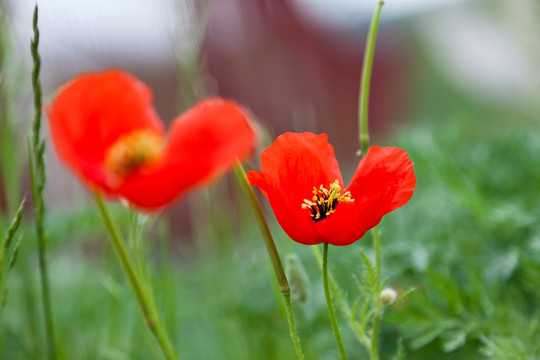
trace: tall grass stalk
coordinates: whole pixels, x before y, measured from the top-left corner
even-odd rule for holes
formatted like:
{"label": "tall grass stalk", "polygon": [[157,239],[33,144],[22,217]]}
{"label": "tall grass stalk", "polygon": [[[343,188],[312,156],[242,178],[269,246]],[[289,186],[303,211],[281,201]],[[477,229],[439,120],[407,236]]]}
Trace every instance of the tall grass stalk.
{"label": "tall grass stalk", "polygon": [[[2,313],[7,297],[7,277],[17,258],[21,237],[16,239],[15,235],[21,223],[24,201],[22,201],[16,213],[13,218],[5,236],[0,232],[0,320]],[[7,259],[7,265],[5,264]]]}
{"label": "tall grass stalk", "polygon": [[32,127],[32,133],[29,143],[29,162],[35,218],[36,235],[38,246],[38,252],[39,268],[42,296],[42,301],[49,359],[53,360],[57,358],[57,354],[55,342],[55,336],[49,286],[48,271],[46,256],[46,242],[44,222],[45,212],[45,204],[43,192],[46,181],[46,176],[44,159],[45,141],[41,136],[42,94],[41,85],[39,80],[41,61],[38,49],[39,43],[38,12],[38,7],[36,3],[34,10],[33,19],[33,28],[34,36],[31,42],[31,53],[33,61],[32,82],[34,101],[34,117]]}
{"label": "tall grass stalk", "polygon": [[[14,265],[17,259],[22,235],[15,240],[16,233],[21,223],[22,213],[24,205],[24,200],[23,200],[14,216],[5,236],[4,235],[0,228],[0,323],[1,323],[4,308],[6,303],[8,290],[8,276]],[[0,354],[2,353],[3,347],[3,328],[0,326]]]}

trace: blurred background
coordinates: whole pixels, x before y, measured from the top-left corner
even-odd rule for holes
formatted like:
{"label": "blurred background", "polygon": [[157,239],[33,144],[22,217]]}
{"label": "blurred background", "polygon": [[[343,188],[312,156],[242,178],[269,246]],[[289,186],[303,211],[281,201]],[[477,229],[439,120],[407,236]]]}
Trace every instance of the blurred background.
{"label": "blurred background", "polygon": [[[149,84],[154,91],[155,105],[163,120],[168,123],[200,98],[217,95],[236,100],[251,110],[272,139],[286,131],[327,132],[347,175],[356,163],[358,86],[367,29],[375,1],[339,1],[295,0],[249,1],[245,0],[83,1],[50,0],[40,6],[42,77],[45,100],[50,101],[61,84],[81,73],[112,68],[126,69]],[[396,128],[421,117],[441,121],[443,117],[459,108],[459,104],[426,81],[426,69],[455,89],[486,104],[508,103],[524,110],[536,106],[539,84],[540,47],[536,35],[540,33],[537,2],[524,0],[512,1],[409,0],[388,2],[384,8],[375,61],[370,109],[371,129],[376,139],[392,133]],[[31,99],[30,76],[31,60],[28,49],[33,0],[4,1],[2,31],[9,34],[11,52],[7,58],[13,65],[3,81],[11,83],[17,101],[9,104],[18,122],[27,124]],[[61,167],[52,152],[48,156],[52,177],[46,193],[54,204],[70,204],[85,197],[76,180]],[[434,106],[430,106],[426,93],[441,99]]]}
{"label": "blurred background", "polygon": [[[383,8],[373,70],[370,106],[370,129],[374,143],[401,146],[411,155],[419,181],[413,202],[383,222],[383,234],[387,233],[385,270],[402,289],[411,284],[427,290],[390,316],[384,335],[391,351],[402,334],[413,359],[534,359],[540,352],[532,334],[540,334],[540,324],[527,321],[537,314],[540,238],[538,219],[540,184],[538,153],[540,149],[540,3],[536,0],[388,0]],[[167,124],[202,97],[213,96],[235,99],[253,112],[263,132],[261,149],[285,131],[328,133],[347,183],[358,162],[357,106],[365,38],[376,0],[94,0],[39,0],[42,63],[41,76],[45,102],[50,102],[61,85],[80,73],[118,68],[131,72],[152,87],[156,110]],[[292,353],[266,274],[257,260],[265,256],[250,214],[241,201],[230,209],[215,209],[216,198],[233,204],[240,193],[231,179],[225,178],[209,189],[193,193],[172,206],[150,230],[152,236],[175,244],[155,252],[160,262],[169,250],[186,268],[177,269],[157,287],[181,345],[194,348],[188,359],[252,359],[260,346],[267,359],[292,358]],[[58,161],[49,142],[46,155],[48,173],[47,196],[56,299],[80,301],[80,307],[56,310],[65,335],[72,326],[67,318],[83,319],[91,330],[70,339],[86,351],[67,358],[145,358],[148,354],[134,345],[136,335],[117,336],[97,349],[91,349],[92,339],[100,339],[98,318],[86,293],[107,290],[93,299],[119,312],[114,319],[121,321],[132,308],[117,310],[130,291],[122,286],[121,274],[110,264],[99,272],[97,284],[84,275],[100,264],[97,255],[105,253],[101,225],[87,192]],[[25,150],[32,112],[30,39],[33,0],[4,0],[0,4],[0,142],[0,207],[8,217],[29,188]],[[301,333],[314,344],[306,346],[311,359],[333,359],[331,338],[326,339],[324,304],[314,295],[310,307],[299,309]],[[30,358],[40,347],[30,345],[40,328],[24,328],[24,316],[32,306],[19,304],[5,322],[8,342],[21,335],[6,359]],[[299,253],[314,284],[320,280],[309,251],[292,243],[273,222],[282,253]],[[336,272],[360,271],[358,250],[336,249]],[[15,285],[14,295],[28,300],[34,290]],[[253,330],[247,342],[228,338],[223,333],[242,333]],[[194,296],[183,309],[174,309],[178,296],[185,299],[186,292]],[[223,295],[227,285],[243,283],[236,296]],[[203,294],[210,297],[218,290],[212,302],[194,303]],[[503,289],[511,289],[517,298],[502,298]],[[348,338],[353,353],[362,354],[361,348]],[[205,336],[216,342],[212,349],[204,347]],[[221,283],[216,274],[228,274],[230,282]],[[190,343],[180,335],[192,332],[195,339]],[[493,311],[498,304],[516,312]],[[247,166],[258,168],[258,153]],[[320,285],[313,285],[312,293],[320,294]],[[19,279],[33,277],[20,270]],[[118,208],[118,221],[127,221]],[[119,330],[110,324],[106,334]],[[174,282],[176,290],[162,290]],[[370,249],[368,240],[357,246]],[[348,274],[343,281],[353,287]],[[156,275],[165,272],[156,264]],[[282,333],[268,335],[273,328]]]}

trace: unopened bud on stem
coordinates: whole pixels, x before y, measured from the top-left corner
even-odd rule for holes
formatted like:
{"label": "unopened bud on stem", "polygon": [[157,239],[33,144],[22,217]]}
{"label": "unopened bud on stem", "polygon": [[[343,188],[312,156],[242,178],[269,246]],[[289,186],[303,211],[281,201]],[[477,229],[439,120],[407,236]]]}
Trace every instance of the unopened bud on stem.
{"label": "unopened bud on stem", "polygon": [[397,298],[397,291],[391,288],[386,288],[382,290],[380,297],[380,299],[383,305],[390,305],[394,303]]}
{"label": "unopened bud on stem", "polygon": [[300,303],[304,303],[309,296],[310,289],[309,280],[305,270],[300,260],[296,254],[289,254],[286,258],[286,269],[287,275],[291,288],[291,293],[293,300]]}

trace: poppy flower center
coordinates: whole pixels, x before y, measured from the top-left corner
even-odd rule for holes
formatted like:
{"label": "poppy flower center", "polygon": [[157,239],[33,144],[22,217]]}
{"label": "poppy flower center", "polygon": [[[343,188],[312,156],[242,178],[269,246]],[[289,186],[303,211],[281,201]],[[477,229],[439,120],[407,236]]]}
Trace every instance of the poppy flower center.
{"label": "poppy flower center", "polygon": [[116,174],[120,176],[124,176],[137,169],[158,159],[162,148],[162,139],[159,135],[147,130],[140,130],[121,137],[111,146],[107,150],[105,154],[105,165]]}
{"label": "poppy flower center", "polygon": [[354,202],[349,191],[341,194],[342,190],[338,180],[336,180],[330,184],[330,191],[321,184],[319,188],[314,187],[312,192],[313,196],[311,200],[305,199],[301,205],[303,209],[309,209],[311,218],[316,222],[327,218],[330,214],[334,213],[337,206],[341,202]]}

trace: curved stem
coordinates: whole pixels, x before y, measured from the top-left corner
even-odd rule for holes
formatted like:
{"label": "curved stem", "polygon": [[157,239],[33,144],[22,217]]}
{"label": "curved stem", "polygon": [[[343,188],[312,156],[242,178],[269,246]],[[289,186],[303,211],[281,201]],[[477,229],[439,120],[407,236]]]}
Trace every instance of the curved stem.
{"label": "curved stem", "polygon": [[341,359],[346,360],[347,356],[341,338],[332,301],[328,281],[328,268],[327,264],[328,254],[328,244],[324,242],[323,253],[323,279],[325,295],[327,303],[328,310],[334,333],[339,350],[340,351]]}
{"label": "curved stem", "polygon": [[290,287],[282,265],[281,260],[262,210],[253,190],[246,177],[246,174],[240,162],[237,162],[234,167],[235,174],[242,190],[246,196],[254,212],[258,224],[264,239],[267,251],[271,260],[275,274],[279,284],[280,291],[283,296],[285,304],[290,333],[298,359],[303,360],[304,356],[299,338],[297,333],[290,295]]}
{"label": "curved stem", "polygon": [[381,11],[384,1],[380,0],[377,8],[371,22],[365,49],[364,56],[361,78],[361,84],[359,98],[359,139],[363,155],[365,156],[368,150],[370,141],[368,126],[368,112],[369,100],[370,86],[373,63],[374,54],[379,21]]}
{"label": "curved stem", "polygon": [[101,196],[95,193],[95,199],[106,226],[113,247],[118,257],[118,258],[145,318],[147,325],[154,335],[164,355],[167,360],[178,360],[165,329],[160,320],[156,307],[152,300],[144,290],[145,288],[136,272],[124,241],[120,236],[112,221],[107,209]]}

